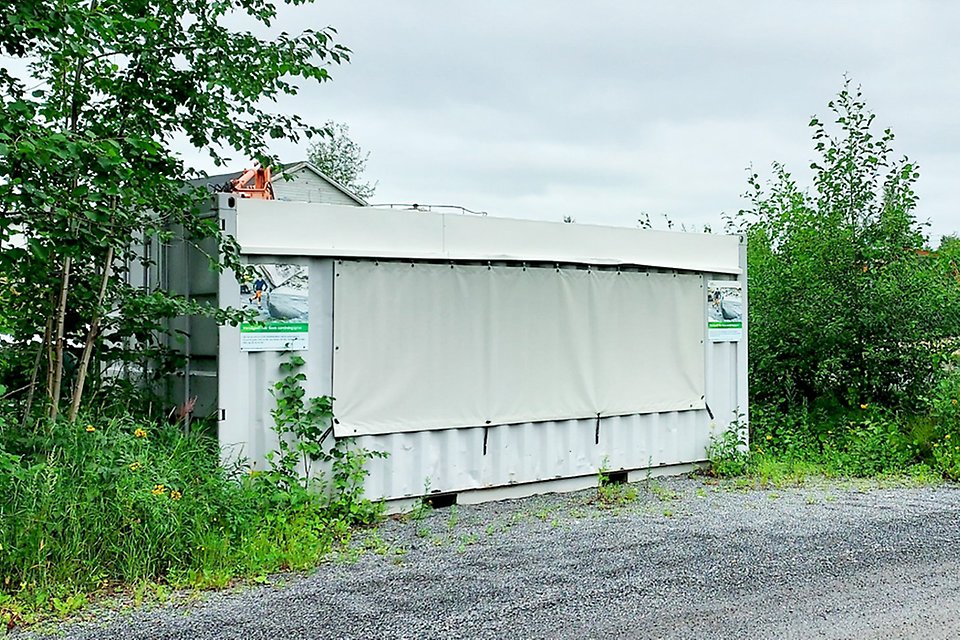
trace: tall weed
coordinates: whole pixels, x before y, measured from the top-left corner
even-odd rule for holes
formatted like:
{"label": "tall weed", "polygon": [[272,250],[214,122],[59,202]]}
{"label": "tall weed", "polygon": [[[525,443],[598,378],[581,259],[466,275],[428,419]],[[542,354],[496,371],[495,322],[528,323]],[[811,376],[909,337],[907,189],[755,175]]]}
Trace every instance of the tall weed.
{"label": "tall weed", "polygon": [[0,442],[0,599],[14,597],[48,609],[58,600],[114,584],[159,581],[179,586],[222,587],[236,578],[316,565],[339,543],[348,539],[352,525],[374,521],[383,508],[362,498],[363,464],[369,457],[340,441],[332,475],[346,493],[314,491],[302,483],[281,484],[269,473],[251,473],[239,466],[232,474],[221,465],[218,443],[201,435],[186,435],[174,426],[146,426],[128,418],[51,425],[45,433]]}

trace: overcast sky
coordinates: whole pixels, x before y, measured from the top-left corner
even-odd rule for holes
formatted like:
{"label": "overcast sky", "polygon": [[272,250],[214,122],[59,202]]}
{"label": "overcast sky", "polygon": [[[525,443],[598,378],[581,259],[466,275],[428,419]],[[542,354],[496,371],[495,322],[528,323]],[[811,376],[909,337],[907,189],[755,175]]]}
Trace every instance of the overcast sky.
{"label": "overcast sky", "polygon": [[[840,90],[845,72],[861,85],[880,126],[894,129],[895,148],[921,165],[919,218],[932,221],[931,236],[960,230],[960,209],[954,203],[954,184],[960,177],[960,37],[960,3],[908,1],[649,2],[573,1],[332,0],[285,10],[279,27],[292,31],[330,25],[338,29],[341,43],[354,50],[352,63],[332,70],[334,80],[280,104],[278,110],[299,112],[320,124],[329,119],[349,124],[353,139],[371,153],[366,176],[380,182],[373,202],[454,204],[503,216],[558,220],[567,214],[582,223],[634,226],[642,211],[657,217],[667,214],[678,223],[720,226],[720,213],[739,210],[749,164],[766,174],[772,161],[781,160],[806,184],[813,153],[808,117],[827,114],[827,102]],[[285,146],[275,150],[287,159],[304,158],[307,149]],[[213,170],[197,155],[197,167]]]}

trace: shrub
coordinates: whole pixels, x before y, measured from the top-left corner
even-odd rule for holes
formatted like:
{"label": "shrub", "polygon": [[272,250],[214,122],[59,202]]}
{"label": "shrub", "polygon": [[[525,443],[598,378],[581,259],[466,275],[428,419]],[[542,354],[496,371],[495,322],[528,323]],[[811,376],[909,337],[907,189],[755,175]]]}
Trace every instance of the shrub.
{"label": "shrub", "polygon": [[754,408],[751,422],[752,448],[755,453],[788,462],[801,461],[818,465],[822,471],[831,475],[862,477],[902,472],[920,459],[919,448],[907,433],[908,423],[895,413],[864,404],[853,410],[831,409],[806,410],[805,406],[793,411],[783,412],[769,406]]}
{"label": "shrub", "polygon": [[941,382],[931,402],[931,431],[933,438],[929,445],[929,451],[934,463],[934,468],[945,477],[955,481],[960,481],[960,370],[955,370]]}
{"label": "shrub", "polygon": [[960,336],[960,291],[951,261],[923,251],[928,242],[915,215],[917,165],[894,154],[892,131],[874,132],[874,115],[867,110],[861,94],[848,83],[829,105],[840,131],[834,131],[815,116],[810,123],[818,157],[813,164],[813,190],[804,190],[784,167],[774,164],[774,178],[766,187],[754,173],[749,180],[749,207],[739,213],[734,225],[748,236],[748,271],[750,283],[750,387],[755,401],[791,410],[823,403],[852,409],[864,403],[917,410],[943,371],[941,366]]}
{"label": "shrub", "polygon": [[[336,439],[332,445],[326,443],[333,430],[333,399],[327,396],[307,398],[301,383],[307,379],[301,368],[307,363],[301,356],[294,354],[279,366],[284,375],[273,385],[272,394],[276,401],[276,407],[272,412],[274,431],[278,437],[278,450],[267,455],[269,470],[262,478],[271,486],[284,489],[282,496],[298,501],[310,501],[315,494],[325,496],[329,501],[330,516],[354,523],[368,524],[378,520],[383,513],[384,505],[363,499],[364,481],[368,473],[365,462],[374,457],[386,457],[385,453],[358,448],[351,437]],[[329,477],[315,467],[322,465],[328,466]]]}
{"label": "shrub", "polygon": [[752,449],[762,454],[770,454],[787,459],[798,459],[809,457],[811,452],[820,452],[822,442],[831,428],[816,418],[819,411],[812,416],[807,406],[802,405],[790,411],[784,411],[775,406],[757,404],[751,407],[750,437]]}
{"label": "shrub", "polygon": [[710,462],[710,474],[720,478],[742,475],[747,472],[750,459],[745,438],[745,434],[738,421],[730,428],[724,431],[718,436],[714,436],[706,450],[706,455]]}
{"label": "shrub", "polygon": [[915,459],[914,452],[907,437],[894,417],[878,413],[850,421],[837,439],[825,443],[826,462],[836,469],[839,474],[848,476],[861,477],[904,472]]}

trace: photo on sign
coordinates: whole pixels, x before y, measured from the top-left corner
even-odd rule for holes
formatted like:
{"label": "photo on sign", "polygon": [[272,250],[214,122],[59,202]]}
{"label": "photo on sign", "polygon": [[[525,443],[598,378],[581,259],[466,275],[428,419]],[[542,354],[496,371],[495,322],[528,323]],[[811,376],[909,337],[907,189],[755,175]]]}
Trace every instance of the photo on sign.
{"label": "photo on sign", "polygon": [[254,321],[241,323],[241,349],[249,351],[262,350],[297,350],[306,348],[309,325],[309,287],[308,268],[302,265],[286,264],[261,264],[252,266],[253,276],[240,284],[240,305],[242,310],[255,312]]}
{"label": "photo on sign", "polygon": [[709,288],[708,306],[709,320],[716,322],[742,322],[742,303],[741,292],[738,282],[735,286],[718,286]]}

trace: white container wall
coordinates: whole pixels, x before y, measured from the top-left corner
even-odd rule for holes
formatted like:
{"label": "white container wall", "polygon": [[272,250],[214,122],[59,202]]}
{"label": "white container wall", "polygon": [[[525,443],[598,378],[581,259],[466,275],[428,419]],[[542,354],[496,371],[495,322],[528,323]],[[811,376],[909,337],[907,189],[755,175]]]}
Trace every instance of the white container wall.
{"label": "white container wall", "polygon": [[[237,238],[248,264],[305,266],[308,285],[301,293],[310,312],[304,351],[307,396],[332,395],[335,385],[336,324],[364,322],[355,308],[347,318],[335,308],[339,260],[388,260],[446,266],[453,271],[479,265],[502,270],[543,267],[559,270],[621,271],[631,276],[676,274],[678,281],[696,278],[702,291],[698,308],[678,306],[685,322],[693,312],[702,324],[702,357],[684,357],[684,363],[698,363],[694,388],[703,395],[682,410],[606,414],[603,406],[588,415],[568,415],[537,407],[515,414],[536,418],[534,422],[471,424],[473,413],[454,423],[461,428],[444,428],[432,418],[427,429],[400,423],[392,432],[358,436],[355,442],[366,449],[386,452],[389,457],[370,461],[367,496],[394,501],[395,508],[425,493],[457,493],[462,502],[592,486],[598,470],[627,471],[634,478],[684,469],[705,459],[705,450],[713,435],[729,427],[737,417],[745,425],[747,408],[746,272],[743,238],[666,232],[315,204],[243,200],[221,193],[213,209],[225,231]],[[241,329],[225,326],[214,336],[204,331],[190,339],[187,348],[203,366],[202,380],[216,376],[219,437],[229,459],[244,458],[256,467],[263,467],[265,454],[277,446],[270,413],[275,403],[270,391],[288,354],[281,351],[241,348]],[[707,336],[707,284],[718,280],[740,284],[744,311],[742,334],[737,341],[713,341]],[[257,296],[248,289],[242,294],[233,273],[219,276],[218,304],[235,307]],[[598,371],[597,380],[616,379],[617,371]],[[683,330],[685,344],[691,344],[690,330]],[[196,365],[186,380],[197,379]],[[442,313],[442,304],[425,314]],[[189,279],[191,268],[177,270]],[[216,354],[215,366],[209,366],[211,352]],[[211,391],[203,387],[209,405]],[[474,413],[483,417],[484,406]]]}

